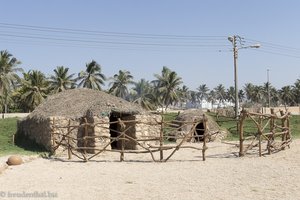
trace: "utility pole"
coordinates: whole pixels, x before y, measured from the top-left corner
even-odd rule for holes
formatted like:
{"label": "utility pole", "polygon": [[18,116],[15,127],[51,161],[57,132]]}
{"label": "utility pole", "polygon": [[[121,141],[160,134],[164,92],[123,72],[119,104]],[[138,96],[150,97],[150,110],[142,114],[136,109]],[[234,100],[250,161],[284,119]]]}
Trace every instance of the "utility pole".
{"label": "utility pole", "polygon": [[[249,46],[243,46],[242,42],[242,38],[239,36],[236,35],[228,37],[228,39],[233,45],[234,63],[234,74],[235,92],[235,118],[238,119],[239,117],[239,105],[238,88],[238,82],[237,67],[238,51],[239,49],[256,48],[260,48],[261,45],[259,44],[257,44]],[[237,45],[237,41],[238,39],[241,44],[241,47],[238,48]]]}
{"label": "utility pole", "polygon": [[235,92],[235,118],[238,119],[239,115],[239,105],[238,88],[238,83],[237,66],[238,51],[237,44],[237,37],[240,37],[235,35],[234,36],[228,37],[228,39],[233,45],[233,49],[234,65],[234,76]]}
{"label": "utility pole", "polygon": [[271,70],[267,69],[267,86],[268,100],[268,106],[270,109],[270,88],[269,75],[269,71]]}
{"label": "utility pole", "polygon": [[238,88],[238,82],[237,67],[238,51],[237,46],[236,41],[237,43],[236,39],[237,39],[235,35],[233,38],[233,43],[234,59],[234,73],[235,89],[235,118],[238,119],[239,115],[239,105]]}

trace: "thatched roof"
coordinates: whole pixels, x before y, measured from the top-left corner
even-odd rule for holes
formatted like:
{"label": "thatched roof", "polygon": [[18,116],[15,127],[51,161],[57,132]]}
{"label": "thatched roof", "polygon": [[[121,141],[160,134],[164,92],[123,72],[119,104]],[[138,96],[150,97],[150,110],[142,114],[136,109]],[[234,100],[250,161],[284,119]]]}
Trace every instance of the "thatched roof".
{"label": "thatched roof", "polygon": [[[201,110],[186,110],[178,115],[175,120],[180,121],[187,121],[202,120],[204,112]],[[210,116],[206,115],[206,116],[208,120],[207,124],[210,131],[216,131],[220,130],[219,126],[218,125]]]}
{"label": "thatched roof", "polygon": [[186,110],[183,112],[179,113],[179,114],[176,118],[176,120],[181,121],[193,121],[194,119],[199,120],[201,120],[203,117],[204,112],[202,110],[198,110],[199,109],[195,110]]}
{"label": "thatched roof", "polygon": [[108,116],[112,111],[116,112],[130,114],[140,114],[146,112],[143,108],[136,104],[131,103],[125,100],[115,96],[113,96],[104,92],[90,89],[81,88],[79,89],[73,89],[64,91],[50,96],[31,113],[28,117],[30,118],[34,118],[38,120],[42,120],[47,118],[51,116],[58,116],[72,118],[76,119],[86,115],[87,112],[91,112],[95,115],[103,115]]}

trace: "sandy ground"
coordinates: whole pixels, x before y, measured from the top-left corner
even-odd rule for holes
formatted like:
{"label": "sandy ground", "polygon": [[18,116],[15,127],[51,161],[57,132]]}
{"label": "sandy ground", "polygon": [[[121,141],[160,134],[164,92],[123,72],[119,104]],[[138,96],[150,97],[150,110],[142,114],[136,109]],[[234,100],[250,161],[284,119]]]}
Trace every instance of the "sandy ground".
{"label": "sandy ground", "polygon": [[[118,162],[119,154],[104,153],[94,161],[84,163],[77,160],[69,161],[63,161],[55,159],[49,159],[25,157],[26,162],[19,166],[11,166],[0,173],[0,199],[106,199],[110,200],[125,199],[162,199],[166,200],[183,199],[193,200],[206,199],[291,199],[300,199],[300,140],[294,140],[290,149],[274,154],[261,157],[251,155],[240,159],[234,155],[238,150],[235,146],[218,143],[209,143],[206,162],[201,161],[201,151],[186,149],[180,149],[168,163],[153,163],[149,154],[125,154],[125,162]],[[30,198],[25,195],[40,195],[40,198]],[[7,157],[1,157],[0,161],[2,167]]]}

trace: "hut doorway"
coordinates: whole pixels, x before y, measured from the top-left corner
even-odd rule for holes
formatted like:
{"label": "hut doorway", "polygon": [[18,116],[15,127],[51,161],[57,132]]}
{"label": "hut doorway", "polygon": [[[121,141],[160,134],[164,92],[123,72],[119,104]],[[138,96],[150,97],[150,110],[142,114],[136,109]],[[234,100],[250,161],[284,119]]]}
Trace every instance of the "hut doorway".
{"label": "hut doorway", "polygon": [[195,142],[199,142],[203,141],[204,129],[204,124],[202,123],[198,123],[196,127],[196,129],[194,133],[195,138]]}
{"label": "hut doorway", "polygon": [[[84,150],[88,153],[95,153],[95,150],[92,148],[95,148],[95,138],[89,138],[85,140],[82,139],[86,136],[95,136],[95,131],[93,126],[86,125],[87,123],[92,124],[94,123],[94,120],[92,116],[87,114],[86,116],[81,118],[80,121],[80,126],[78,129],[77,138],[79,138],[81,139],[77,141],[77,146],[80,147],[88,147],[91,149]],[[83,149],[82,151],[84,151]]]}
{"label": "hut doorway", "polygon": [[[112,149],[116,149],[120,150],[122,147],[122,140],[113,141],[115,140],[113,138],[119,137],[122,131],[121,128],[121,126],[118,122],[118,118],[119,119],[123,120],[125,125],[125,130],[128,130],[124,133],[127,135],[132,138],[136,139],[136,128],[135,117],[134,115],[121,113],[116,112],[112,112],[110,116],[110,127],[109,125],[110,133],[111,138],[112,137],[111,142],[112,140],[111,147]],[[124,145],[125,149],[131,150],[135,150],[136,148],[136,144],[134,141],[130,140],[126,140],[125,142],[124,140]]]}

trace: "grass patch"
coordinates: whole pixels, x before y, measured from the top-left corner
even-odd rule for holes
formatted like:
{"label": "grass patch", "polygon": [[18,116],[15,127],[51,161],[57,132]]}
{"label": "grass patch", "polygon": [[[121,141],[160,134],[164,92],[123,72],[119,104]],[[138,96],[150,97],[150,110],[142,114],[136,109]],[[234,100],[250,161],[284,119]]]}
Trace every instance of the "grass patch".
{"label": "grass patch", "polygon": [[293,138],[300,138],[300,115],[293,115],[290,119],[290,128],[291,126],[292,134]]}
{"label": "grass patch", "polygon": [[230,133],[229,134],[226,139],[229,140],[237,140],[239,136],[238,137],[237,128],[237,122],[234,118],[222,116],[217,117],[216,113],[208,112],[206,114],[213,118],[214,122],[215,120],[219,126],[220,126],[221,130],[226,130]]}
{"label": "grass patch", "polygon": [[[221,116],[217,117],[216,113],[206,113],[210,116],[217,122],[221,129],[226,130],[228,130],[229,134],[227,138],[225,139],[232,140],[238,140],[239,136],[237,130],[237,121],[233,118]],[[295,115],[290,118],[290,126],[292,133],[293,138],[300,138],[300,115]],[[245,137],[253,135],[253,133],[257,133],[257,129],[255,123],[249,118],[247,118],[244,122],[244,129]],[[267,126],[264,132],[270,131],[269,130],[269,126]],[[279,125],[281,124],[278,120],[277,123]],[[263,124],[266,124],[266,121],[263,121]]]}
{"label": "grass patch", "polygon": [[15,145],[13,141],[13,136],[17,131],[17,118],[7,118],[5,119],[0,119],[0,156],[11,154],[31,155],[33,154],[42,153],[43,151],[39,148],[37,148],[34,144],[30,143],[23,143],[23,145]]}
{"label": "grass patch", "polygon": [[170,121],[175,120],[175,119],[178,115],[178,113],[172,113],[174,112],[170,113],[164,113],[163,115],[164,121],[168,121],[169,122]]}

